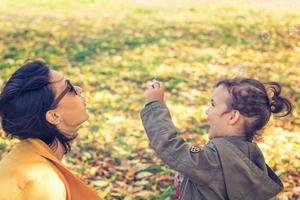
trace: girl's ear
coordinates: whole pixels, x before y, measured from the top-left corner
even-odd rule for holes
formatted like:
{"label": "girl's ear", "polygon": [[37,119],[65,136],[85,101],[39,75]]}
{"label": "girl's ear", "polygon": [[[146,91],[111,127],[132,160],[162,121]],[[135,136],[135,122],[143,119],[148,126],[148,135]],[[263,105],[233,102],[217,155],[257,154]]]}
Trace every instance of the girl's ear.
{"label": "girl's ear", "polygon": [[62,121],[62,119],[61,115],[53,110],[50,110],[46,112],[46,119],[50,124],[57,125]]}
{"label": "girl's ear", "polygon": [[233,125],[237,123],[241,118],[242,117],[240,112],[238,110],[234,110],[230,113],[229,120],[229,125]]}

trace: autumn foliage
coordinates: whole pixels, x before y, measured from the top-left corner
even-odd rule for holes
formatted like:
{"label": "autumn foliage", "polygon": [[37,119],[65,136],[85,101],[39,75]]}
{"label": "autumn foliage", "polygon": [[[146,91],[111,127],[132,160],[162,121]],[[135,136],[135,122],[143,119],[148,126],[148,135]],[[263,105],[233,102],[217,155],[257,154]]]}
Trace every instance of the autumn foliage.
{"label": "autumn foliage", "polygon": [[[283,84],[283,92],[290,100],[294,106],[293,115],[284,119],[274,117],[262,133],[262,140],[257,142],[265,154],[267,162],[281,178],[286,189],[277,198],[282,199],[299,199],[300,187],[300,58],[300,16],[297,12],[257,8],[248,8],[236,5],[212,5],[192,3],[171,3],[180,1],[166,1],[166,3],[150,3],[146,1],[113,1],[93,1],[83,0],[73,4],[71,0],[39,1],[29,0],[25,3],[19,0],[10,0],[3,3],[0,8],[0,86],[22,64],[28,59],[36,58],[43,59],[54,68],[63,72],[72,82],[81,86],[87,99],[90,118],[79,131],[79,136],[72,144],[72,151],[64,158],[63,162],[90,185],[105,199],[174,199],[173,172],[157,158],[150,148],[139,117],[139,112],[143,108],[145,83],[154,76],[165,84],[167,101],[180,135],[192,144],[205,144],[207,140],[207,128],[205,110],[209,104],[212,90],[215,83],[223,77],[246,76],[256,78],[262,81],[277,81]],[[8,138],[1,131],[0,144],[0,157],[6,154],[18,140]]]}

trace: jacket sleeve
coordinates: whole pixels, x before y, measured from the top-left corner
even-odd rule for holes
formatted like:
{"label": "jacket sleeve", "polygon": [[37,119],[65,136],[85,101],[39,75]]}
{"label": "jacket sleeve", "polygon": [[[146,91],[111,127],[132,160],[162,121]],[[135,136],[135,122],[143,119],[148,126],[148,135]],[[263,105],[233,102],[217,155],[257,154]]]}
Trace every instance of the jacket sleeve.
{"label": "jacket sleeve", "polygon": [[190,149],[190,147],[182,138],[176,137],[177,131],[172,121],[169,110],[164,102],[154,102],[147,105],[141,112],[141,116],[142,122],[150,142],[150,147],[154,149],[158,156],[171,168],[180,172],[199,184],[206,184],[211,181],[216,173],[220,168],[217,152],[214,148],[214,146],[209,143],[202,148],[196,148],[196,151]]}

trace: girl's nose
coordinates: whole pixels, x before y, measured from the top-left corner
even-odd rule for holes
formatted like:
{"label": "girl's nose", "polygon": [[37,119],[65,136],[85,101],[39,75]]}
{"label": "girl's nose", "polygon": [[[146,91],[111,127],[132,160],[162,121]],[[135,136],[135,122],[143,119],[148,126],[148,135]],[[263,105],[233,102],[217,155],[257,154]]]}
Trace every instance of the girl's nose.
{"label": "girl's nose", "polygon": [[209,109],[208,107],[205,111],[206,115],[208,115]]}

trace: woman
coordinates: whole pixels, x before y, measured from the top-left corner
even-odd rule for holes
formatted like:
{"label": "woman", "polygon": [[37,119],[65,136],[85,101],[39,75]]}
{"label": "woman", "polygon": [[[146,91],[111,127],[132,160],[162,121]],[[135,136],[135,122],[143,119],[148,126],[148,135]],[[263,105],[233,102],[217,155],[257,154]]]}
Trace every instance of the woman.
{"label": "woman", "polygon": [[85,199],[89,200],[100,199],[100,197],[67,169],[61,162],[61,160],[66,152],[70,151],[70,147],[69,142],[74,139],[77,135],[76,131],[81,124],[88,119],[88,114],[86,108],[85,99],[81,96],[82,88],[72,85],[70,81],[65,79],[63,75],[59,72],[51,69],[44,63],[40,61],[30,61],[25,64],[14,73],[5,85],[0,96],[0,112],[2,128],[10,136],[19,138],[22,141],[16,145],[0,162],[0,200],[11,200],[32,199],[36,200],[40,199],[45,200],[78,200]]}

